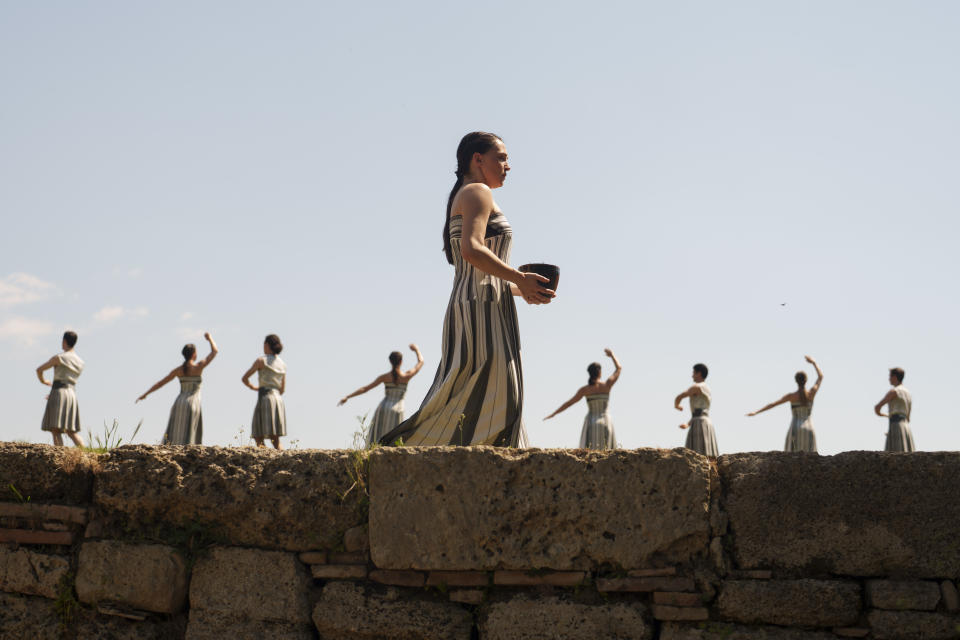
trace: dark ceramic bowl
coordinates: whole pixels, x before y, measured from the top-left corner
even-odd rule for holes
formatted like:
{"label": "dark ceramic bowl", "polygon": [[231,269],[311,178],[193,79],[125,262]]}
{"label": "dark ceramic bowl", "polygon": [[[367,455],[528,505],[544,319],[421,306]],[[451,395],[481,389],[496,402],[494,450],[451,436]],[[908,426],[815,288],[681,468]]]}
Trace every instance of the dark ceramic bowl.
{"label": "dark ceramic bowl", "polygon": [[556,291],[559,279],[559,267],[550,264],[540,263],[524,264],[517,269],[521,272],[533,272],[548,278],[549,282],[542,284],[545,288]]}

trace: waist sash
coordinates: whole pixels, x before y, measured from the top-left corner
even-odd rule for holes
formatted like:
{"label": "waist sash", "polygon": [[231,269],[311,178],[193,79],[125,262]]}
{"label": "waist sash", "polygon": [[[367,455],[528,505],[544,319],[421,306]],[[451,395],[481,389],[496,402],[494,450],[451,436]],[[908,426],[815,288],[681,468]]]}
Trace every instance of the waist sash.
{"label": "waist sash", "polygon": [[708,417],[710,412],[706,409],[692,409],[692,417],[696,418],[701,417]]}
{"label": "waist sash", "polygon": [[70,387],[74,387],[75,383],[66,381],[54,380],[52,383],[52,389],[58,389]]}
{"label": "waist sash", "polygon": [[908,421],[907,416],[903,414],[890,414],[889,419],[890,423],[897,423],[901,422]]}
{"label": "waist sash", "polygon": [[270,394],[270,392],[275,391],[279,392],[279,389],[271,387],[258,387],[258,398],[262,398]]}

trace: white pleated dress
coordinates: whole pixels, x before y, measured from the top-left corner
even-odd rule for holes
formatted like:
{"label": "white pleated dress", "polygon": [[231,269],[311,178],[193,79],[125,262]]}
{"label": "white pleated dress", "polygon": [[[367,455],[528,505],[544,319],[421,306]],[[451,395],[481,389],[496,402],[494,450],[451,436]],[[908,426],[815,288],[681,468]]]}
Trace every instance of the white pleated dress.
{"label": "white pleated dress", "polygon": [[54,432],[77,432],[81,430],[77,397],[75,389],[75,385],[84,367],[84,361],[72,350],[61,353],[57,355],[58,363],[54,367],[53,385],[48,397],[42,422],[42,430]]}
{"label": "white pleated dress", "polygon": [[202,443],[201,376],[179,376],[181,390],[174,403],[171,410],[167,428],[163,438],[163,445],[189,445]]}
{"label": "white pleated dress", "polygon": [[692,413],[686,438],[685,447],[707,456],[718,457],[718,448],[714,430],[709,414],[712,396],[709,388],[704,382],[693,384],[701,389],[701,394],[689,396]]}
{"label": "white pleated dress", "polygon": [[278,355],[273,354],[260,357],[263,365],[258,371],[258,400],[254,412],[251,424],[251,437],[258,439],[278,437],[287,435],[286,427],[285,406],[280,390],[284,385],[284,377],[286,373],[286,365]]}
{"label": "white pleated dress", "polygon": [[403,420],[405,408],[404,400],[407,387],[406,383],[385,383],[385,396],[378,405],[373,415],[367,435],[367,446],[376,443],[385,435],[400,424]]}
{"label": "white pleated dress", "polygon": [[895,397],[890,401],[888,409],[889,421],[889,426],[886,438],[885,451],[892,452],[910,452],[915,451],[915,447],[909,420],[912,409],[912,397],[909,391],[901,385],[894,387]]}
{"label": "white pleated dress", "polygon": [[588,413],[584,420],[579,444],[580,448],[599,449],[613,449],[617,448],[613,423],[608,411],[609,401],[609,394],[594,394],[585,396],[588,406]]}
{"label": "white pleated dress", "polygon": [[796,405],[791,404],[792,420],[786,437],[784,450],[788,452],[817,452],[816,438],[811,419],[812,404]]}

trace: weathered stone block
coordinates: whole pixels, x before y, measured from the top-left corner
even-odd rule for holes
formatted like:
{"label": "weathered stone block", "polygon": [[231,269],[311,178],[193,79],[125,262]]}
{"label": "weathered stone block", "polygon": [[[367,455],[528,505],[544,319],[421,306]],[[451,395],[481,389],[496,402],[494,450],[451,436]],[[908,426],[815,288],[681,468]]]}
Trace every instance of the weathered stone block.
{"label": "weathered stone block", "polygon": [[693,625],[686,625],[675,622],[666,622],[661,629],[660,640],[836,640],[835,636],[828,632],[793,629],[778,627],[754,626],[747,626],[716,622],[703,622]]}
{"label": "weathered stone block", "polygon": [[960,595],[954,583],[949,580],[943,580],[940,585],[942,597],[945,609],[950,612],[955,612],[960,610]]}
{"label": "weathered stone block", "polygon": [[391,600],[367,594],[362,586],[341,582],[331,582],[326,585],[313,612],[313,620],[322,639],[337,640],[469,640],[471,633],[472,617],[468,611],[456,604],[445,602],[406,600]]}
{"label": "weathered stone block", "polygon": [[54,602],[46,598],[16,595],[0,592],[0,639],[61,640],[62,635]]}
{"label": "weathered stone block", "polygon": [[404,570],[374,570],[369,573],[369,579],[382,584],[409,587],[422,587],[425,583],[426,575],[420,572]]}
{"label": "weathered stone block", "polygon": [[483,602],[484,598],[484,591],[477,589],[454,589],[449,592],[449,597],[450,601],[473,605],[477,605]]}
{"label": "weathered stone block", "polygon": [[0,591],[40,596],[53,599],[57,599],[59,581],[70,571],[70,563],[68,557],[34,552],[23,548],[11,549],[0,547]]}
{"label": "weathered stone block", "polygon": [[358,526],[348,529],[344,534],[344,547],[347,552],[369,551],[369,534],[366,526]]}
{"label": "weathered stone block", "polygon": [[654,618],[663,621],[700,621],[709,619],[709,612],[707,608],[701,607],[671,606],[669,605],[654,604],[651,608]]}
{"label": "weathered stone block", "polygon": [[[205,628],[243,619],[296,623],[310,623],[310,609],[308,598],[310,579],[295,554],[230,547],[216,547],[199,559],[194,569],[190,587],[191,625]],[[195,610],[222,614],[218,617],[197,617],[197,626],[193,623]]]}
{"label": "weathered stone block", "polygon": [[[878,452],[850,452],[832,456],[790,453],[738,454],[719,457],[718,465],[725,490],[724,505],[729,517],[737,565],[745,569],[778,567],[848,575],[944,578],[960,575],[960,546],[956,542],[956,524],[960,519],[960,506],[952,480],[960,475],[960,452],[895,454]],[[902,496],[924,496],[920,499],[906,499]]]}
{"label": "weathered stone block", "polygon": [[664,568],[657,568],[637,569],[629,570],[626,574],[630,577],[655,577],[674,576],[677,572],[675,567],[668,567]]}
{"label": "weathered stone block", "polygon": [[204,523],[215,534],[237,545],[300,551],[336,547],[341,541],[345,531],[361,522],[364,516],[358,505],[360,490],[347,491],[354,483],[355,471],[350,453],[345,451],[278,452],[266,449],[206,447],[165,447],[133,446],[120,448],[111,453],[97,477],[95,492],[96,503],[105,509],[134,523],[162,522],[183,527]]}
{"label": "weathered stone block", "polygon": [[736,580],[724,582],[717,603],[717,609],[722,617],[738,622],[749,623],[764,623],[787,626],[841,626],[853,624],[859,616],[861,601],[860,585],[848,582],[802,579],[798,580],[740,581]]}
{"label": "weathered stone block", "polygon": [[555,586],[576,586],[582,584],[587,574],[581,571],[536,572],[514,571],[495,571],[494,576],[494,584],[508,586],[538,586],[542,585]]}
{"label": "weathered stone block", "polygon": [[156,544],[137,544],[114,541],[83,542],[79,555],[76,588],[79,601],[92,604],[103,601],[122,603],[136,609],[164,613],[176,613],[185,606],[189,578],[184,558],[172,547]]}
{"label": "weathered stone block", "polygon": [[[683,448],[670,451],[648,449],[607,451],[565,450],[521,450],[487,447],[380,448],[371,454],[370,544],[374,563],[381,568],[466,570],[547,568],[561,570],[586,569],[604,562],[625,567],[643,567],[652,561],[684,562],[704,553],[709,539],[710,468],[708,459]],[[611,492],[609,486],[627,486],[631,490]]]}
{"label": "weathered stone block", "polygon": [[833,627],[833,633],[837,636],[845,638],[858,638],[867,637],[870,633],[870,629],[862,627]]}
{"label": "weathered stone block", "polygon": [[[253,618],[241,615],[233,615],[204,610],[191,609],[184,640],[223,640],[227,637],[231,640],[313,640],[315,636],[314,628],[308,624]],[[261,607],[269,606],[269,602],[262,602]]]}
{"label": "weathered stone block", "polygon": [[53,502],[70,505],[89,504],[92,498],[93,470],[97,467],[100,455],[83,453],[80,449],[45,445],[0,442],[0,500],[14,502],[20,499],[10,486],[14,487],[23,499],[29,498],[31,503],[44,502]]}
{"label": "weathered stone block", "polygon": [[684,577],[667,577],[627,578],[597,578],[596,584],[598,591],[605,592],[612,591],[635,592],[671,591],[694,591],[695,583],[693,579]]}
{"label": "weathered stone block", "polygon": [[438,586],[442,585],[467,587],[484,586],[488,585],[490,581],[490,577],[488,573],[479,571],[431,571],[428,575],[426,586]]}
{"label": "weathered stone block", "polygon": [[486,640],[545,640],[559,638],[566,640],[594,640],[601,638],[608,640],[624,639],[637,640],[653,638],[653,627],[645,616],[646,610],[641,604],[613,603],[598,605],[582,604],[553,597],[536,598],[525,596],[518,596],[508,601],[491,603],[483,607],[480,619],[480,637]]}
{"label": "weathered stone block", "polygon": [[72,545],[74,537],[71,532],[60,532],[26,529],[0,529],[0,543],[7,542],[11,542],[19,544]]}
{"label": "weathered stone block", "polygon": [[75,624],[76,632],[75,640],[171,640],[183,638],[185,624],[183,619],[162,620],[154,617],[141,621],[135,621],[109,616],[98,616],[84,610]]}
{"label": "weathered stone block", "polygon": [[874,638],[878,640],[943,640],[960,638],[960,617],[954,615],[930,612],[896,611],[887,611],[873,610],[868,615],[868,619]]}
{"label": "weathered stone block", "polygon": [[703,596],[698,593],[659,592],[653,592],[653,602],[656,604],[691,607],[700,606],[703,604]]}
{"label": "weathered stone block", "polygon": [[314,578],[325,579],[362,579],[367,577],[367,567],[364,565],[311,565],[311,574]]}
{"label": "weathered stone block", "polygon": [[940,586],[938,582],[919,581],[868,580],[866,586],[867,604],[875,608],[890,610],[912,610],[931,611],[935,609],[940,600]]}

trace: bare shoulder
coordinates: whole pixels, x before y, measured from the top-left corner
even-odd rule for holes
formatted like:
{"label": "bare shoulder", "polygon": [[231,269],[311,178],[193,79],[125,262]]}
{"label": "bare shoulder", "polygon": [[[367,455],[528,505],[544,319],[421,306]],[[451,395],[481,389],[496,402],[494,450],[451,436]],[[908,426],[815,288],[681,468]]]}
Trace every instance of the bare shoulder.
{"label": "bare shoulder", "polygon": [[472,183],[463,187],[456,196],[455,213],[463,214],[466,211],[490,211],[493,207],[493,195],[490,187],[482,183]]}

